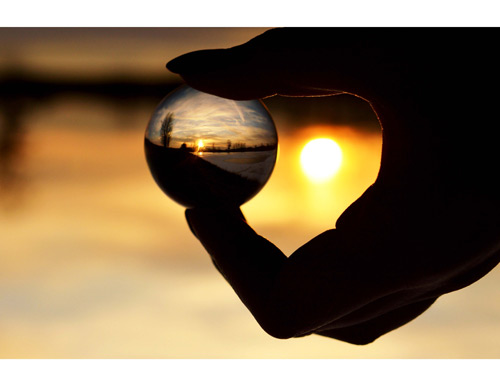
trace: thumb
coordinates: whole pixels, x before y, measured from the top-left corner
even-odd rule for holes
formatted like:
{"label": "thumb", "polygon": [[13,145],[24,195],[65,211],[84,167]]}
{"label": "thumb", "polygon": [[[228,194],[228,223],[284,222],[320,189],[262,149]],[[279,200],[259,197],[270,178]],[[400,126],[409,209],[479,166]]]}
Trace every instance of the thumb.
{"label": "thumb", "polygon": [[[394,66],[387,62],[382,45],[392,41],[384,38],[388,31],[380,30],[375,35],[364,29],[310,28],[281,28],[270,30],[242,45],[227,49],[205,50],[188,53],[174,59],[166,65],[169,70],[180,75],[190,86],[205,92],[232,99],[258,99],[278,94],[286,96],[313,96],[330,95],[345,92],[368,98],[379,83],[384,83],[384,90],[388,87],[388,82],[383,82],[384,76],[393,78],[399,73],[388,70]],[[392,80],[389,85],[396,85],[397,81]]]}

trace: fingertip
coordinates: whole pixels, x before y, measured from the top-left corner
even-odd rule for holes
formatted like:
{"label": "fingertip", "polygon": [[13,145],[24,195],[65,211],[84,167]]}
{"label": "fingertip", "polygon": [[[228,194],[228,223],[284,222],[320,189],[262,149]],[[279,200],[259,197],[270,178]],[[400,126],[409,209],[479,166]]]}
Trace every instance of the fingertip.
{"label": "fingertip", "polygon": [[166,68],[170,71],[174,73],[179,74],[185,71],[184,67],[186,67],[186,59],[185,57],[190,54],[185,54],[180,56],[173,59],[166,63]]}
{"label": "fingertip", "polygon": [[173,59],[166,63],[166,68],[170,71],[177,74],[181,72],[182,70],[182,61],[181,57],[177,57]]}
{"label": "fingertip", "polygon": [[166,66],[166,69],[174,73],[177,73],[176,69],[175,62],[173,66],[172,63],[173,62],[176,60],[174,59],[166,63],[165,68]]}
{"label": "fingertip", "polygon": [[192,72],[194,68],[193,62],[197,62],[192,58],[199,55],[198,52],[190,52],[192,53],[187,53],[179,56],[167,62],[166,67],[171,72],[179,74],[187,72]]}
{"label": "fingertip", "polygon": [[215,207],[211,208],[189,208],[185,210],[185,218],[192,233],[198,238],[195,227],[197,223],[202,224],[206,221],[211,224],[232,222],[237,221],[241,221],[246,222],[244,215],[239,207]]}
{"label": "fingertip", "polygon": [[227,54],[225,49],[209,49],[205,50],[202,50],[190,52],[179,56],[169,61],[166,65],[167,69],[175,73],[183,75],[198,74],[207,74],[214,71],[226,71],[230,65],[230,58],[227,58]]}
{"label": "fingertip", "polygon": [[196,51],[184,54],[171,60],[166,64],[166,68],[173,73],[178,74],[189,86],[202,92],[233,100],[248,100],[265,98],[276,94],[276,84],[278,76],[273,69],[274,62],[262,53],[256,56],[250,53],[253,49],[241,47],[226,49],[213,49]]}

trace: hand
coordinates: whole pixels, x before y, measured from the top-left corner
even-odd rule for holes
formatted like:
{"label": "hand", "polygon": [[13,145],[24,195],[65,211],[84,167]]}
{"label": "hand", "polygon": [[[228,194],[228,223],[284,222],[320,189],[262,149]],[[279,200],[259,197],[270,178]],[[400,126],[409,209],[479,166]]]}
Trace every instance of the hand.
{"label": "hand", "polygon": [[253,231],[237,208],[187,210],[185,214],[193,232],[210,254],[216,266],[264,329],[277,338],[297,337],[315,333],[357,344],[365,344],[417,317],[441,295],[468,286],[494,268],[499,260],[500,236],[500,189],[497,180],[500,159],[497,155],[495,132],[497,101],[490,97],[490,90],[498,90],[499,80],[491,46],[500,31],[485,29],[312,29],[272,29],[247,43],[227,50],[208,50],[189,53],[171,61],[166,67],[180,75],[191,86],[205,92],[232,99],[255,99],[274,95],[315,96],[349,93],[364,99],[371,104],[381,123],[383,136],[381,167],[376,182],[340,216],[335,229],[327,230],[300,248],[288,258],[274,245]]}

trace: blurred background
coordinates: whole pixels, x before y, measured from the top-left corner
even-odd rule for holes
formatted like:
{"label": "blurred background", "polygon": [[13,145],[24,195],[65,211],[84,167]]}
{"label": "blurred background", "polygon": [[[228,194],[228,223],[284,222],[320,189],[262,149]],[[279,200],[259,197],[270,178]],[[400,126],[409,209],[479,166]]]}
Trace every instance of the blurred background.
{"label": "blurred background", "polygon": [[[167,61],[179,55],[197,49],[230,47],[245,42],[267,29],[257,28],[0,28],[0,358],[500,358],[500,272],[498,268],[470,287],[441,298],[421,317],[367,346],[360,347],[317,336],[281,341],[266,335],[220,275],[185,223],[184,209],[166,197],[156,185],[147,168],[143,150],[144,131],[156,104],[182,81],[164,68]],[[324,98],[269,98],[264,100],[278,127],[280,155],[271,180],[257,196],[241,208],[250,224],[288,254],[321,232],[334,226],[337,218],[377,177],[382,138],[376,117],[366,103],[349,95]],[[333,139],[343,152],[339,169],[320,181],[304,170],[300,160],[302,149],[310,140],[320,137]]]}

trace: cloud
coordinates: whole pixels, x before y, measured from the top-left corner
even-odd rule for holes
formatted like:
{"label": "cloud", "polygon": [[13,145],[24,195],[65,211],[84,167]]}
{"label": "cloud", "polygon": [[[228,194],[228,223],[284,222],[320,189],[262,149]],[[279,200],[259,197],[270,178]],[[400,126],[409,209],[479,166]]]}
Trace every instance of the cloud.
{"label": "cloud", "polygon": [[169,96],[162,102],[154,114],[149,127],[149,137],[153,140],[159,140],[161,123],[168,113],[173,113],[174,125],[171,142],[174,147],[182,143],[193,143],[200,139],[209,144],[213,143],[217,146],[225,145],[228,140],[246,143],[248,147],[264,143],[275,143],[277,139],[273,123],[266,109],[258,101],[234,101],[203,93],[185,86]]}

